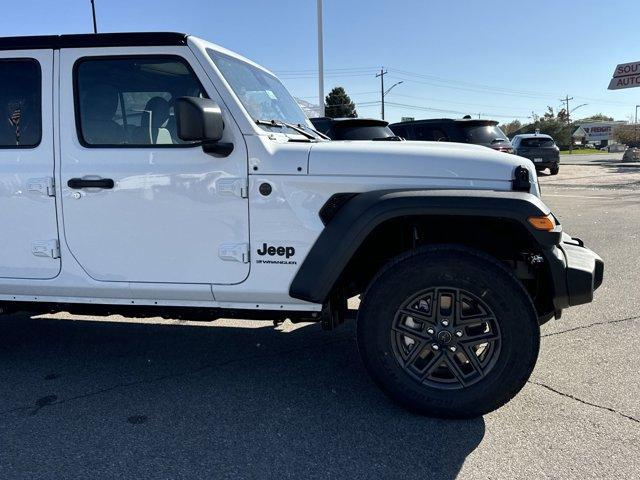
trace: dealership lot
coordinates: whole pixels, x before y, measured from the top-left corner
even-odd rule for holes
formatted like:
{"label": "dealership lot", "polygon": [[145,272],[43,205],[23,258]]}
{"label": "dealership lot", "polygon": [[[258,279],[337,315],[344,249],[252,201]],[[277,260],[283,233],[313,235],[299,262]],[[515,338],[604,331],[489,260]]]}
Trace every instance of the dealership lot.
{"label": "dealership lot", "polygon": [[640,169],[593,165],[562,167],[559,176],[541,176],[544,201],[551,206],[568,232],[580,237],[605,259],[605,281],[593,304],[573,308],[560,319],[545,325],[539,362],[529,383],[515,399],[500,410],[473,421],[444,421],[414,416],[388,402],[365,374],[356,348],[353,323],[329,334],[315,325],[287,323],[276,328],[269,322],[221,320],[211,323],[151,319],[134,322],[117,316],[98,323],[95,318],[59,314],[33,319],[18,314],[0,321],[0,457],[0,478],[255,478],[265,476],[297,478],[429,478],[633,478],[640,468],[640,378],[636,352],[640,341]]}

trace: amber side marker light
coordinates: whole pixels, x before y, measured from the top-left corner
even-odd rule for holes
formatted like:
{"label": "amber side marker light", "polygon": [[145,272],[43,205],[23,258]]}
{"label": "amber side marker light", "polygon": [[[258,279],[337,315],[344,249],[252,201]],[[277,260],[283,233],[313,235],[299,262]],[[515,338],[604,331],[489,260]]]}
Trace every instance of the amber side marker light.
{"label": "amber side marker light", "polygon": [[533,216],[528,218],[528,221],[535,229],[545,231],[552,231],[556,226],[555,219],[550,215],[545,216]]}

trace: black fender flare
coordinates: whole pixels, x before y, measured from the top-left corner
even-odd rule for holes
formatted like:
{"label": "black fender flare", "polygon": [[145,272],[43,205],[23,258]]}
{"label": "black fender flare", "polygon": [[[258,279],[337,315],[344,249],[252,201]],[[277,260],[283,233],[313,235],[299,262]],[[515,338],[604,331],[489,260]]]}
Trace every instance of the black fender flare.
{"label": "black fender flare", "polygon": [[550,215],[550,209],[535,195],[523,192],[483,190],[418,190],[395,189],[371,191],[354,195],[326,222],[326,226],[305,258],[291,284],[289,293],[291,297],[315,303],[324,303],[347,264],[370,233],[380,224],[394,218],[406,216],[475,216],[503,218],[520,222],[540,245],[548,249],[559,243],[562,235],[561,227],[557,226],[557,231],[549,232],[536,230],[527,220],[530,216]]}

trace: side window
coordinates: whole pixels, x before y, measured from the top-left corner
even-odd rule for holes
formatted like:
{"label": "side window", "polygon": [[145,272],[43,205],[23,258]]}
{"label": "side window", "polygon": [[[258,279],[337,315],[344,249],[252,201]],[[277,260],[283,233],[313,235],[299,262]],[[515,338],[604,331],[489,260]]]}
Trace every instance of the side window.
{"label": "side window", "polygon": [[41,69],[39,63],[33,59],[17,59],[13,60],[0,60],[0,148],[34,148],[40,143],[42,130],[41,119]]}
{"label": "side window", "polygon": [[194,142],[184,142],[178,138],[174,109],[175,100],[182,96],[206,97],[204,90],[193,72],[185,61],[174,56],[108,57],[92,59],[81,59],[75,65],[76,120],[80,139],[84,146],[144,146],[148,145],[177,146],[190,145]]}

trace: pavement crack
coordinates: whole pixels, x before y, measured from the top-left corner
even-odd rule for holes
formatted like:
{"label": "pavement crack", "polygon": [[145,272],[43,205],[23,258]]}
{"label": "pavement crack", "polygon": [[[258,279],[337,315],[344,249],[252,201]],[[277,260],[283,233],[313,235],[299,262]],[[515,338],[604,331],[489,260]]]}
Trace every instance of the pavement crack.
{"label": "pavement crack", "polygon": [[618,411],[612,408],[600,405],[586,401],[575,396],[567,393],[562,392],[554,388],[540,382],[529,380],[528,379],[528,383],[544,388],[554,393],[564,397],[568,398],[585,405],[593,407],[610,412],[637,423],[640,423],[640,419],[634,417]]}
{"label": "pavement crack", "polygon": [[640,316],[635,316],[621,319],[591,323],[591,324],[580,326],[557,332],[541,335],[542,338],[554,336],[575,331],[580,330],[587,329],[596,326],[607,325],[631,321],[635,321],[640,320]]}
{"label": "pavement crack", "polygon": [[[284,350],[268,353],[245,356],[238,358],[234,358],[217,363],[202,365],[193,369],[168,374],[146,379],[120,383],[107,387],[74,396],[48,402],[46,406],[51,406],[58,405],[110,392],[122,388],[126,388],[134,386],[159,382],[170,379],[184,377],[196,374],[209,369],[223,367],[238,363],[244,363],[248,361],[260,360],[294,353],[305,350],[320,349],[328,346],[346,341],[351,341],[353,337],[350,335],[345,335],[330,341],[323,342],[319,344],[311,345],[307,344]],[[29,410],[33,410],[33,406],[21,406],[2,411],[0,413],[2,416],[20,411]]]}

